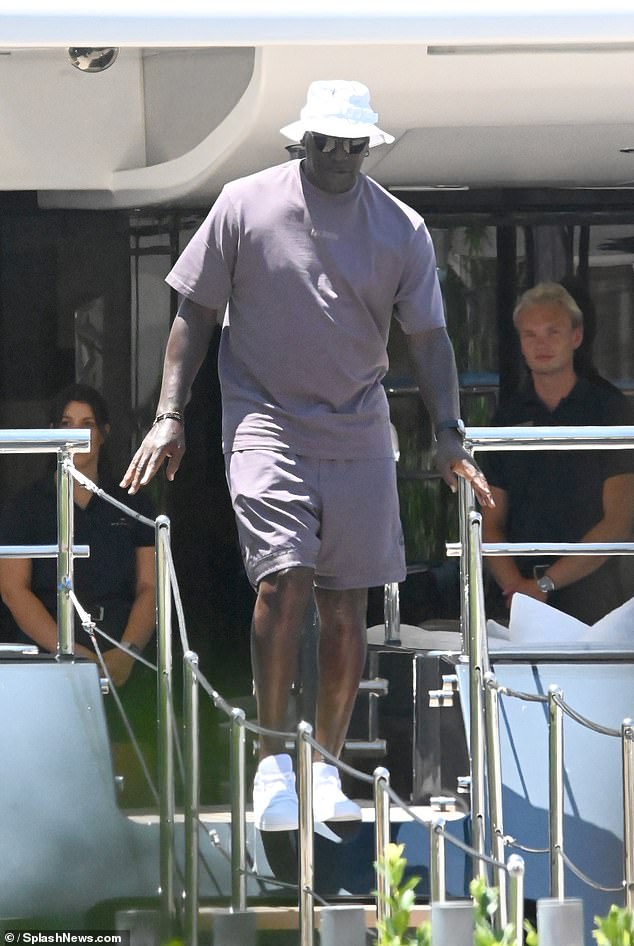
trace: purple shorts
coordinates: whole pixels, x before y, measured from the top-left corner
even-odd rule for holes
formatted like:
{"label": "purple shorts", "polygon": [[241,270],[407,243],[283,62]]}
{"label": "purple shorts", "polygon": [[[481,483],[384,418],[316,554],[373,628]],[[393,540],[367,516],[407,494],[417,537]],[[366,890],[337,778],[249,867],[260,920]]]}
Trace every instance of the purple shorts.
{"label": "purple shorts", "polygon": [[316,586],[336,590],[364,588],[405,580],[404,542],[399,514],[395,461],[390,458],[366,460],[324,460],[267,450],[244,450],[225,456],[227,475],[247,575],[254,588],[266,575],[291,567],[301,566],[314,569]]}

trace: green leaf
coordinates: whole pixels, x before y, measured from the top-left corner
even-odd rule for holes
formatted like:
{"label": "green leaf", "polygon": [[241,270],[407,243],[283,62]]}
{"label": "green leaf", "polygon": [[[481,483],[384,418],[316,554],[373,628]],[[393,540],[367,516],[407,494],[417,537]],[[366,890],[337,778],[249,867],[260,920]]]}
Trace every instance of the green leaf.
{"label": "green leaf", "polygon": [[415,932],[416,937],[415,942],[416,946],[432,946],[431,929],[431,923],[428,920],[417,928]]}
{"label": "green leaf", "polygon": [[593,931],[593,937],[599,946],[634,946],[634,914],[627,908],[612,905],[607,915],[603,917],[595,916],[594,920],[597,929]]}
{"label": "green leaf", "polygon": [[525,942],[526,946],[538,946],[538,935],[536,930],[528,920],[524,920],[524,929],[526,933]]}

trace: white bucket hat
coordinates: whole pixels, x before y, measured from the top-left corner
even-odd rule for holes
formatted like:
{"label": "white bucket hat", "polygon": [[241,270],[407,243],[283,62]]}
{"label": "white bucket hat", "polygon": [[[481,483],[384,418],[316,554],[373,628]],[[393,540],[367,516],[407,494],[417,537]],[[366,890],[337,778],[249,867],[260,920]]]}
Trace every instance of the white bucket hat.
{"label": "white bucket hat", "polygon": [[378,114],[373,111],[370,104],[370,94],[368,88],[360,82],[343,80],[319,80],[311,83],[308,89],[306,105],[301,110],[299,120],[281,128],[281,133],[293,141],[301,141],[306,131],[310,131],[334,137],[351,138],[369,137],[369,146],[373,147],[384,143],[390,144],[396,139],[376,126]]}

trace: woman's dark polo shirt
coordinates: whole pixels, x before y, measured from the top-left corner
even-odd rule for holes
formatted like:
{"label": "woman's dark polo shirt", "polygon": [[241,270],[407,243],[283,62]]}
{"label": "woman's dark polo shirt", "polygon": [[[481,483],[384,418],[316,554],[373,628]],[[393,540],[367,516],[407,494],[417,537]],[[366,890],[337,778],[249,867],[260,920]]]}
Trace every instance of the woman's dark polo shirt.
{"label": "woman's dark polo shirt", "polygon": [[[482,464],[490,484],[504,490],[508,494],[509,508],[506,532],[508,541],[551,542],[578,542],[603,516],[602,493],[605,480],[616,475],[634,472],[634,449],[612,450],[508,451],[481,454]],[[535,393],[532,384],[499,408],[492,421],[492,426],[575,426],[634,425],[634,412],[626,397],[604,381],[582,378],[553,411],[548,410]],[[592,610],[582,620],[595,620],[630,596],[626,592],[617,594],[605,590],[596,611]],[[525,557],[516,559],[523,576],[532,576],[534,564],[550,561],[545,557]],[[619,560],[611,559],[599,572],[616,570]],[[556,608],[561,606],[556,593],[548,599]],[[582,581],[569,587],[580,594]],[[560,608],[574,614],[575,604]]]}
{"label": "woman's dark polo shirt", "polygon": [[[117,639],[121,639],[136,592],[136,548],[154,546],[153,528],[139,522],[97,496],[92,496],[86,508],[74,504],[74,541],[76,545],[90,545],[90,557],[74,559],[74,584],[79,602],[97,620],[97,608],[103,608],[103,619],[97,621],[98,626]],[[57,498],[54,477],[48,476],[20,492],[5,511],[0,527],[0,544],[57,544],[56,508]],[[56,590],[57,576],[55,559],[33,559],[31,588],[52,615],[56,615]],[[155,518],[152,504],[144,494],[129,495],[112,482],[101,484],[107,493],[148,518]],[[77,642],[90,646],[88,639],[76,622]],[[27,640],[14,623],[13,627],[18,640]],[[99,646],[110,647],[103,640]]]}

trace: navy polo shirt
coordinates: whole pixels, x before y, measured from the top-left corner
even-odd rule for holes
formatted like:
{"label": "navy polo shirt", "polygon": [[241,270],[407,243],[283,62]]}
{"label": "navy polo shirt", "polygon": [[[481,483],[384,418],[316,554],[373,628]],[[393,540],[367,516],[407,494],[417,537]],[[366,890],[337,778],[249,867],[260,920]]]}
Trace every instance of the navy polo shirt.
{"label": "navy polo shirt", "polygon": [[[506,534],[509,541],[528,542],[578,542],[603,517],[602,495],[604,482],[610,477],[634,472],[634,451],[630,449],[612,450],[514,451],[482,453],[483,467],[491,485],[505,490],[510,501]],[[584,378],[579,380],[569,395],[551,412],[537,397],[531,384],[498,410],[492,421],[493,426],[576,426],[634,425],[633,411],[626,397],[604,381]],[[605,564],[585,578],[552,593],[547,600],[549,604],[591,625],[632,596],[632,589],[626,587],[618,558],[608,558]],[[532,577],[535,564],[549,565],[556,557],[525,556],[516,558],[517,566],[524,577]],[[488,613],[507,613],[497,591],[489,593]]]}
{"label": "navy polo shirt", "polygon": [[[604,480],[616,475],[634,472],[634,450],[620,450],[564,451],[509,451],[483,454],[483,465],[490,485],[503,489],[509,496],[509,514],[506,532],[509,541],[578,542],[603,516],[602,496]],[[575,426],[630,425],[634,423],[632,408],[624,394],[604,382],[580,378],[570,394],[551,412],[536,395],[531,385],[497,410],[492,422],[492,426]],[[531,574],[532,566],[525,573]]]}
{"label": "navy polo shirt", "polygon": [[[92,495],[85,510],[74,504],[74,544],[90,546],[90,557],[74,559],[74,584],[79,603],[96,618],[96,608],[103,608],[104,616],[98,625],[116,639],[121,639],[135,595],[136,585],[136,549],[155,545],[153,528],[131,517],[101,498]],[[5,511],[0,526],[0,544],[57,544],[57,496],[54,478],[49,476],[21,491]],[[55,559],[32,559],[32,589],[52,615],[56,614],[56,593],[57,575]],[[142,494],[131,496],[112,482],[100,484],[108,494],[146,517],[153,519],[155,514],[149,498]],[[77,640],[88,645],[82,630],[77,627]]]}

